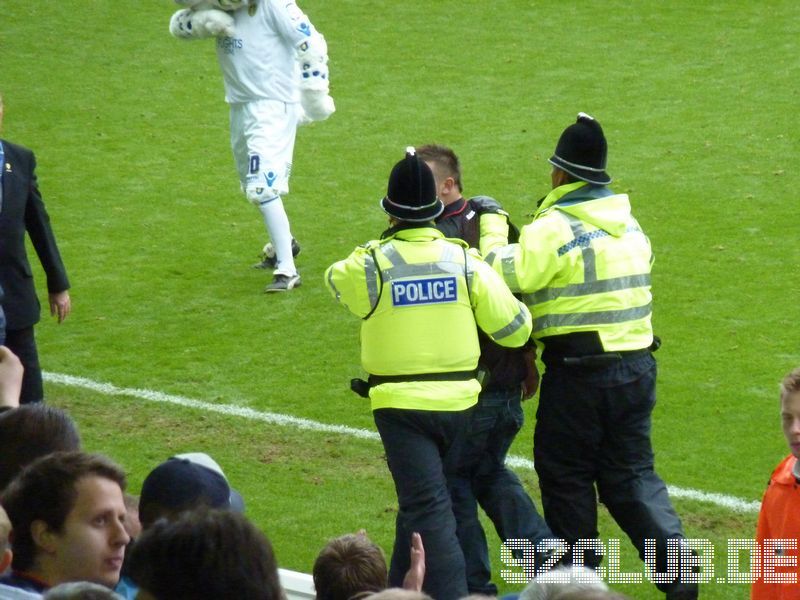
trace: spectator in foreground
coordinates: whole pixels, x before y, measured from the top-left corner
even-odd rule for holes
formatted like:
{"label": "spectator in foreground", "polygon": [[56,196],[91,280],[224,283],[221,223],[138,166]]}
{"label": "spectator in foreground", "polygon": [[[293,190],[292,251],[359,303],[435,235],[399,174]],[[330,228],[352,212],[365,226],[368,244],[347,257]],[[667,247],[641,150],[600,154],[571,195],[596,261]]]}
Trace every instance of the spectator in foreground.
{"label": "spectator in foreground", "polygon": [[218,600],[224,598],[238,598],[250,600],[284,600],[284,594],[280,584],[276,560],[270,543],[264,535],[241,514],[226,510],[198,510],[184,513],[172,521],[163,519],[148,527],[132,547],[129,566],[132,579],[140,589],[139,598],[150,600]]}
{"label": "spectator in foreground", "polygon": [[43,595],[43,600],[122,600],[121,597],[105,586],[88,582],[72,582],[61,584],[52,588]]}
{"label": "spectator in foreground", "polygon": [[367,537],[365,533],[361,532],[356,534],[348,534],[330,540],[318,555],[313,567],[313,577],[317,600],[349,600],[358,595],[378,592],[386,589],[388,582],[388,572],[385,558],[381,549]]}
{"label": "spectator in foreground", "polygon": [[629,597],[619,593],[611,591],[591,590],[580,590],[582,591],[569,592],[557,596],[557,600],[628,600]]}
{"label": "spectator in foreground", "polygon": [[[137,539],[140,533],[161,518],[172,520],[186,512],[205,508],[234,510],[244,512],[244,503],[240,494],[231,488],[225,475],[218,463],[205,453],[185,453],[170,458],[153,469],[144,480],[140,497],[126,496],[128,511],[126,526],[132,538]],[[115,591],[127,600],[137,598],[138,588],[130,577],[127,559],[122,570],[122,575]]]}
{"label": "spectator in foreground", "polygon": [[42,593],[59,584],[72,581],[89,581],[112,587],[117,583],[129,537],[124,528],[125,510],[123,494],[126,483],[124,472],[106,457],[79,452],[59,452],[38,459],[17,476],[3,492],[2,503],[8,514],[13,527],[12,549],[13,553],[12,572],[0,578],[0,583],[31,592]]}
{"label": "spectator in foreground", "polygon": [[519,596],[519,600],[552,600],[561,599],[564,595],[582,592],[604,592],[608,590],[607,586],[593,569],[587,567],[569,566],[559,566],[537,576],[523,589]]}
{"label": "spectator in foreground", "polygon": [[23,468],[38,458],[59,451],[76,451],[80,449],[81,443],[77,426],[66,412],[56,407],[38,403],[24,406],[0,414],[0,440],[2,440],[2,452],[0,452],[0,493]]}
{"label": "spectator in foreground", "polygon": [[240,494],[230,486],[220,466],[209,455],[202,453],[187,453],[172,457],[152,470],[143,483],[139,503],[139,516],[143,529],[147,528],[160,518],[173,518],[188,510],[192,510],[202,507],[217,509],[228,509],[244,512],[244,503]]}
{"label": "spectator in foreground", "polygon": [[366,596],[364,600],[433,600],[432,597],[421,591],[415,591],[402,588],[388,588],[388,589]]}
{"label": "spectator in foreground", "polygon": [[[780,404],[783,432],[791,452],[773,471],[763,498],[756,531],[756,540],[761,551],[760,556],[770,571],[777,574],[782,571],[796,574],[796,567],[789,569],[776,568],[779,556],[782,565],[791,557],[796,561],[798,554],[796,541],[800,536],[800,473],[800,382],[800,366],[785,376],[780,387]],[[793,583],[769,582],[760,577],[752,583],[751,600],[762,600],[800,597],[800,585],[793,576]],[[777,541],[786,539],[796,540],[793,548]],[[766,573],[763,564],[757,572]]]}

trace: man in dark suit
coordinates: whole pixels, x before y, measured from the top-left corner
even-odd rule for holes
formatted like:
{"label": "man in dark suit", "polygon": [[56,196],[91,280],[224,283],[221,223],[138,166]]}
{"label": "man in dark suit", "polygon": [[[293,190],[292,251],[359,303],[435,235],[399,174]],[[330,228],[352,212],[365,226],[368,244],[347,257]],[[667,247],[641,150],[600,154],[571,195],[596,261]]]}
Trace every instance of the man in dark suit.
{"label": "man in dark suit", "polygon": [[[4,293],[2,305],[6,321],[6,344],[20,359],[24,368],[24,373],[20,403],[37,402],[43,400],[42,379],[33,327],[40,320],[40,307],[25,246],[25,232],[28,234],[46,275],[51,315],[57,316],[59,324],[68,316],[71,310],[68,279],[37,183],[34,153],[28,149],[0,139],[0,284]],[[0,128],[3,120],[3,98],[0,92]]]}

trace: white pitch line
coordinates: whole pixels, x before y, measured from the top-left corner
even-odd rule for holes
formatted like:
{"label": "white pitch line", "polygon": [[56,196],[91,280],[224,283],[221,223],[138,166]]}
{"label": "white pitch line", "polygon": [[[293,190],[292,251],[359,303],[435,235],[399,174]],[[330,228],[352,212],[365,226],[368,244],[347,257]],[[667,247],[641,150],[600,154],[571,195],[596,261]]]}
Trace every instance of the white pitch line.
{"label": "white pitch line", "polygon": [[[339,425],[334,425],[278,413],[264,412],[229,404],[216,404],[146,389],[122,388],[109,384],[70,375],[46,372],[42,375],[46,381],[62,385],[82,388],[110,396],[126,396],[154,402],[169,404],[230,416],[242,417],[249,420],[266,422],[275,425],[288,426],[303,430],[327,433],[335,433],[363,439],[380,440],[379,435],[375,431]],[[668,486],[669,493],[672,497],[689,499],[713,504],[740,513],[758,512],[760,508],[760,501],[749,501],[728,495],[672,486]],[[535,469],[533,461],[520,457],[509,455],[506,462],[510,467],[531,470]]]}

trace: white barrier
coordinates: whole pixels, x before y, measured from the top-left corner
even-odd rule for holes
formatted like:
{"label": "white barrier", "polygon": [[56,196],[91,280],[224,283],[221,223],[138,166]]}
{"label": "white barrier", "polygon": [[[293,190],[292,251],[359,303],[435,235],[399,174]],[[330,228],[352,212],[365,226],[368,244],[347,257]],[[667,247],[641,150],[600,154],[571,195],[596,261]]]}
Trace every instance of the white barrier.
{"label": "white barrier", "polygon": [[281,584],[286,594],[287,600],[314,600],[316,596],[312,575],[280,568],[278,570]]}

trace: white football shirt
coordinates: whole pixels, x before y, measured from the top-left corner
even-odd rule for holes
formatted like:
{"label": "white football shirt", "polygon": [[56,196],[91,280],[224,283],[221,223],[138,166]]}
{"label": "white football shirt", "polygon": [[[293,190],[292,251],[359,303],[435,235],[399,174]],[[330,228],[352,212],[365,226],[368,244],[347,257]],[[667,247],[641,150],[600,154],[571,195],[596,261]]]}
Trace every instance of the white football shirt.
{"label": "white football shirt", "polygon": [[254,0],[250,4],[233,12],[235,27],[235,37],[218,37],[216,43],[217,53],[223,76],[227,103],[240,103],[260,99],[272,99],[287,102],[299,102],[299,69],[296,59],[296,48],[316,31],[308,18],[293,0]]}

